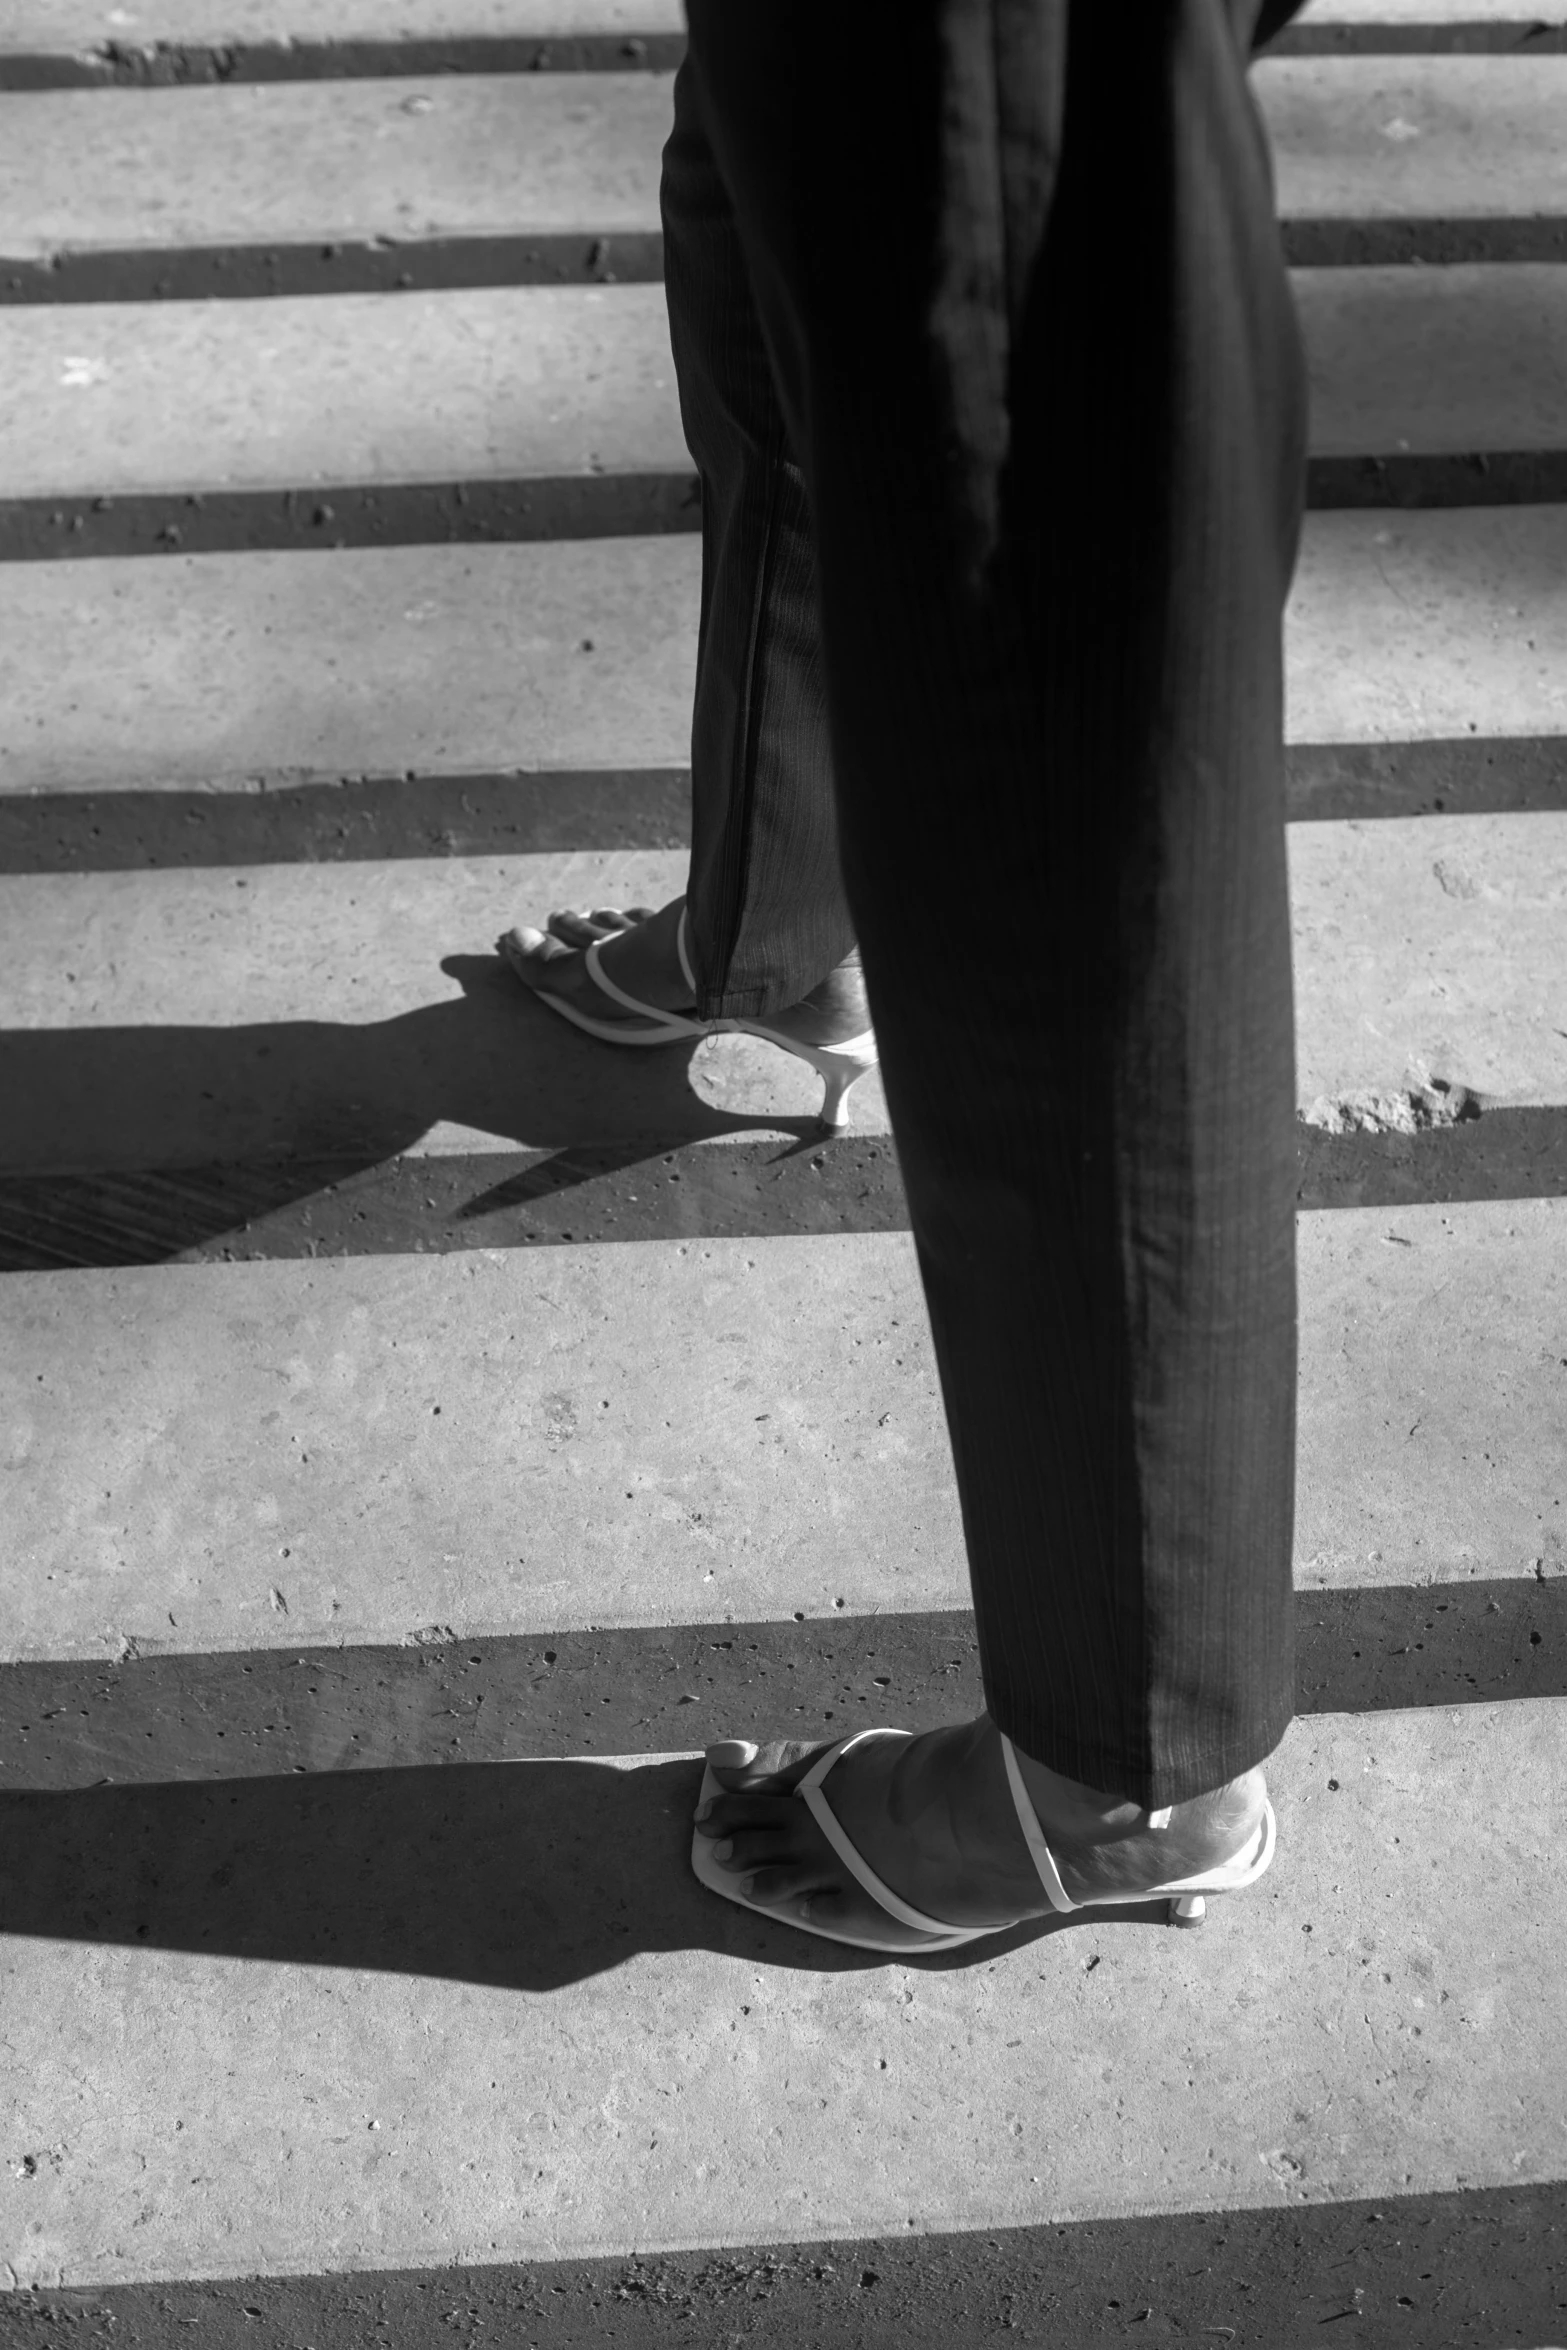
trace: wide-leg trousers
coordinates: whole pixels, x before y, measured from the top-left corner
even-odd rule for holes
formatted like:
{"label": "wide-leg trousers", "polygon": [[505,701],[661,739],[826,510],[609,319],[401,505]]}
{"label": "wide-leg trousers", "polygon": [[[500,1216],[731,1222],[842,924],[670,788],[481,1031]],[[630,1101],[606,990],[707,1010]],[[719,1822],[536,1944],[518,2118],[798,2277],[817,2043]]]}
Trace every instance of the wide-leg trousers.
{"label": "wide-leg trousers", "polygon": [[796,1000],[859,942],[936,1348],[966,1536],[988,1710],[1024,1751],[1073,1778],[1157,1808],[1211,1788],[1265,1758],[1290,1720],[1295,1366],[1293,1034],[1283,799],[1281,618],[1299,530],[1304,374],[1275,222],[1267,149],[1246,78],[1257,0],[855,0],[694,0],[665,167],[666,278],[684,420],[703,483],[704,580],[693,749],[692,938],[703,1013],[762,1013]]}

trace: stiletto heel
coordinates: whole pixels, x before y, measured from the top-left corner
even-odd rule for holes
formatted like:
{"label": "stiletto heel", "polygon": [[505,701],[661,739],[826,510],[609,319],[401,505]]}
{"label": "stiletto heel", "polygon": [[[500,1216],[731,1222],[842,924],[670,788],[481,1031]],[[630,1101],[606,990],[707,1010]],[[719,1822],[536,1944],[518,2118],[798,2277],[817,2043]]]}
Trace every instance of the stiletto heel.
{"label": "stiletto heel", "polygon": [[[849,1127],[848,1098],[853,1087],[878,1064],[875,1036],[872,1030],[833,1046],[811,1045],[761,1021],[736,1016],[699,1020],[645,1004],[618,986],[602,969],[597,941],[585,950],[583,965],[603,995],[651,1024],[647,1029],[632,1033],[624,1022],[596,1020],[543,988],[533,990],[546,1004],[578,1028],[603,1041],[632,1046],[662,1046],[724,1033],[752,1035],[807,1063],[823,1079],[824,1093],[819,1118],[824,1131],[837,1134]],[[694,996],[699,992],[687,949],[687,912],[683,906],[675,940],[682,972]]]}
{"label": "stiletto heel", "polygon": [[[834,1132],[844,1130],[849,1124],[847,1104],[852,1087],[877,1064],[874,1036],[853,1040],[853,1045],[808,1055],[824,1080],[824,1098],[819,1116],[823,1127]],[[855,1046],[869,1049],[857,1053]]]}

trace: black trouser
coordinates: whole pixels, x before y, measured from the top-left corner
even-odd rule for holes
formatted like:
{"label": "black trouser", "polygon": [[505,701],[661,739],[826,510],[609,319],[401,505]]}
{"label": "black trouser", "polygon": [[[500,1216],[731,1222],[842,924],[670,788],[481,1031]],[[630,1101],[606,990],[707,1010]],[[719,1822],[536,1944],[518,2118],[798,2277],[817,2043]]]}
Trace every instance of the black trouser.
{"label": "black trouser", "polygon": [[1183,1800],[1262,1760],[1289,1722],[1295,1359],[1293,1049],[1282,781],[1281,615],[1298,532],[1304,381],[1261,132],[1244,77],[1256,0],[855,0],[694,0],[664,183],[669,303],[684,417],[704,483],[704,598],[694,741],[693,943],[704,1012],[759,1012],[797,999],[859,939],[939,1361],[966,1532],[989,1711],[1028,1755],[1152,1807]]}

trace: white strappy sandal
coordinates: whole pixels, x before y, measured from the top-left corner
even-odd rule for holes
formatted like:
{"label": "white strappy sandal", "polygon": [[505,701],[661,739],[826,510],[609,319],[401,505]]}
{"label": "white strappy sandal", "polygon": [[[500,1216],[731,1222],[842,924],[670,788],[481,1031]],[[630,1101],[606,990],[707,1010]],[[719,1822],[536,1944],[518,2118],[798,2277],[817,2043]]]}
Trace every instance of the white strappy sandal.
{"label": "white strappy sandal", "polygon": [[[833,1941],[872,1951],[904,1956],[950,1949],[1012,1930],[1027,1920],[965,1929],[923,1915],[886,1885],[850,1841],[822,1795],[822,1783],[839,1760],[869,1738],[912,1735],[896,1730],[870,1727],[839,1741],[824,1753],[794,1788],[848,1870],[888,1915],[927,1939],[916,1944],[874,1935],[842,1931],[747,1898],[738,1881],[713,1858],[712,1840],[693,1833],[692,1868],[699,1881],[712,1891],[765,1917]],[[1113,1905],[1138,1906],[1165,1899],[1170,1923],[1189,1927],[1202,1923],[1207,1895],[1241,1890],[1257,1881],[1273,1861],[1277,1835],[1275,1814],[1264,1797],[1264,1816],[1256,1836],[1241,1854],[1200,1874],[1138,1890],[1109,1892],[1081,1904],[1068,1897],[1025,1787],[1010,1740],[1001,1735],[1009,1782],[1019,1821],[1052,1909],[1064,1913]],[[725,1791],[709,1766],[704,1773],[698,1808]]]}
{"label": "white strappy sandal", "polygon": [[[824,1096],[820,1116],[823,1127],[839,1132],[848,1126],[847,1101],[851,1088],[877,1064],[878,1052],[872,1030],[832,1047],[810,1045],[756,1020],[739,1017],[696,1019],[645,1004],[618,986],[601,968],[599,941],[588,945],[583,958],[588,973],[605,996],[649,1022],[649,1028],[631,1031],[624,1022],[595,1020],[545,989],[533,989],[538,998],[585,1033],[610,1043],[634,1046],[661,1046],[732,1032],[758,1037],[809,1063],[824,1080]],[[676,941],[682,972],[694,995],[698,991],[687,948],[687,912],[682,908]]]}

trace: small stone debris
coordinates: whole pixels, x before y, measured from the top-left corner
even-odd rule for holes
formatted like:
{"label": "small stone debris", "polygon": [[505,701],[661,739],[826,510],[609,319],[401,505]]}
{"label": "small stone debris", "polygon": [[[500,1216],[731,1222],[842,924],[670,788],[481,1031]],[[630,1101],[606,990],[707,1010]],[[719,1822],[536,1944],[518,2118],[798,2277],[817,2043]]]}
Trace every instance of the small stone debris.
{"label": "small stone debris", "polygon": [[1318,1096],[1302,1113],[1302,1123],[1331,1134],[1372,1133],[1414,1134],[1478,1119],[1484,1109],[1481,1097],[1465,1086],[1439,1077],[1388,1092],[1364,1090],[1340,1096]]}

